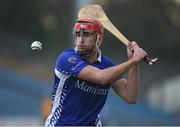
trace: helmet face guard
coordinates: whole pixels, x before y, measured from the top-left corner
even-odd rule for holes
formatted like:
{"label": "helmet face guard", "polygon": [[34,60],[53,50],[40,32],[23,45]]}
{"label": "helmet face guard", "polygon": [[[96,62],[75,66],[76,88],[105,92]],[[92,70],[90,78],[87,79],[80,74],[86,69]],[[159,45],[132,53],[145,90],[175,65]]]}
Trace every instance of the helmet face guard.
{"label": "helmet face guard", "polygon": [[97,20],[92,18],[81,18],[79,19],[78,19],[75,25],[73,30],[75,31],[86,30],[92,30],[97,32],[98,34],[103,36],[104,30],[104,29],[100,21]]}
{"label": "helmet face guard", "polygon": [[104,30],[103,26],[100,21],[97,20],[92,18],[80,18],[80,20],[79,18],[75,24],[73,31],[73,32],[78,33],[76,32],[80,32],[80,33],[86,30],[90,30],[96,33],[97,34],[97,38],[95,46],[95,48],[88,51],[82,52],[83,51],[78,51],[78,48],[77,50],[78,54],[82,55],[83,56],[88,56],[90,55],[98,49],[101,43],[99,43],[99,41],[100,35],[103,39]]}

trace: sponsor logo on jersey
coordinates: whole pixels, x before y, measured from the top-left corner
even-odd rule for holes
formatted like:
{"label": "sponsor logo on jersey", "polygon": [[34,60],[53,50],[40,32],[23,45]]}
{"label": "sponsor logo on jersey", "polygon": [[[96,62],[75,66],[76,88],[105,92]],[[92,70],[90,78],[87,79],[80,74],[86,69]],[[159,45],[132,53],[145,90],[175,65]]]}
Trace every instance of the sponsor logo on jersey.
{"label": "sponsor logo on jersey", "polygon": [[75,87],[85,92],[86,92],[98,95],[104,95],[108,94],[108,92],[109,88],[98,88],[85,84],[85,83],[83,80],[82,82],[79,80],[77,80],[75,86],[73,87]]}

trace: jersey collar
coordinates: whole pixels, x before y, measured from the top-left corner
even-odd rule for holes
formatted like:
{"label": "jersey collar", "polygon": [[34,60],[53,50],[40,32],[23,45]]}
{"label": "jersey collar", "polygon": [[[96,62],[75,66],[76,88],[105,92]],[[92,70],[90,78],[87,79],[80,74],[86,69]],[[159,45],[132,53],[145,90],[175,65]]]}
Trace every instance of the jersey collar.
{"label": "jersey collar", "polygon": [[102,59],[101,55],[102,57],[101,51],[102,50],[98,49],[98,55],[97,62],[98,60],[101,64]]}

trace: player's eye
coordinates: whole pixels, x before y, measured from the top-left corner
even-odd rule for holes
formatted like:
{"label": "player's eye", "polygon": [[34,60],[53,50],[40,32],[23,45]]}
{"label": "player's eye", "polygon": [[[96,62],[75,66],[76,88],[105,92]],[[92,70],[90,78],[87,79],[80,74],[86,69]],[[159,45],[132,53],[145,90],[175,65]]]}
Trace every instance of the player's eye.
{"label": "player's eye", "polygon": [[82,33],[82,36],[87,37],[88,37],[95,34],[95,32],[85,31],[76,31],[74,32],[76,37],[80,37]]}
{"label": "player's eye", "polygon": [[90,36],[90,32],[83,32],[83,36],[88,37]]}
{"label": "player's eye", "polygon": [[81,37],[81,32],[79,31],[77,31],[76,30],[75,35],[79,37],[80,35]]}
{"label": "player's eye", "polygon": [[83,31],[83,35],[86,37],[88,37],[95,34],[95,32],[89,32],[85,31],[84,33]]}

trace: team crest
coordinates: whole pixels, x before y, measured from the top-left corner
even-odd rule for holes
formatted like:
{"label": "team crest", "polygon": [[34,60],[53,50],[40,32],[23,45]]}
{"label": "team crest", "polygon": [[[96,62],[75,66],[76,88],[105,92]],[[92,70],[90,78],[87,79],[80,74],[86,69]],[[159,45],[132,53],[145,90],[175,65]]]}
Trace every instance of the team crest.
{"label": "team crest", "polygon": [[69,57],[68,60],[69,62],[73,63],[77,63],[77,58],[72,56],[73,57]]}

